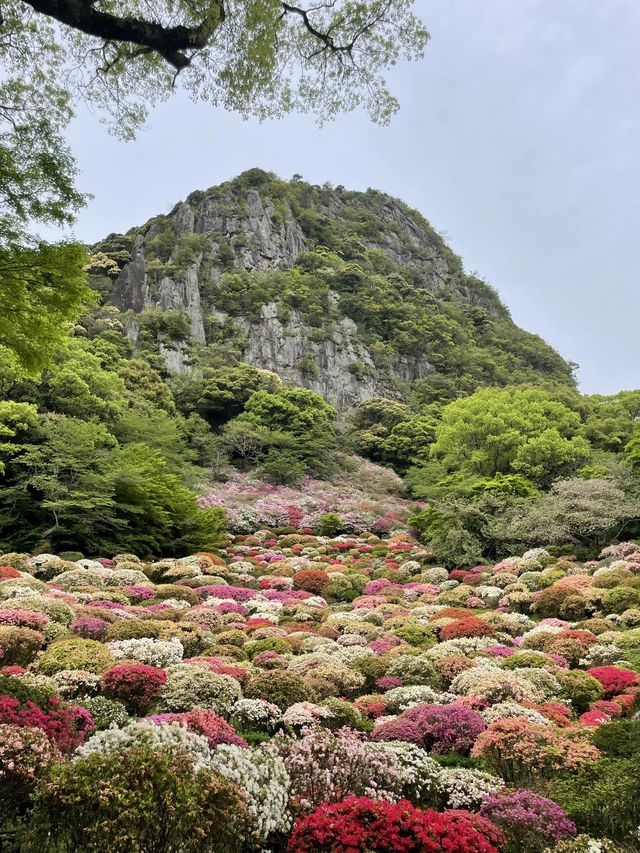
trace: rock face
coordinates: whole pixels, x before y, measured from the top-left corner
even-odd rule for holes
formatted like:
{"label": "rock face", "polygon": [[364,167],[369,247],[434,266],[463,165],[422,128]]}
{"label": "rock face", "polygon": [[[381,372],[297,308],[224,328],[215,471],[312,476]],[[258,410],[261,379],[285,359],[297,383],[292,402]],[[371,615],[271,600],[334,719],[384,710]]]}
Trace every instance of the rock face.
{"label": "rock face", "polygon": [[[198,368],[193,349],[210,346],[221,329],[236,342],[238,359],[278,373],[286,383],[316,390],[339,409],[348,409],[373,396],[405,397],[411,384],[433,372],[432,347],[415,345],[410,352],[390,351],[382,368],[368,336],[363,334],[356,304],[347,312],[341,308],[340,294],[330,289],[326,295],[327,319],[323,333],[305,315],[303,306],[289,305],[283,310],[277,292],[249,299],[242,277],[249,270],[256,278],[255,292],[260,293],[260,275],[293,269],[305,253],[327,246],[338,253],[343,232],[365,250],[377,250],[400,271],[409,270],[419,278],[419,290],[430,298],[460,304],[494,318],[508,319],[508,313],[492,290],[482,282],[465,274],[460,261],[427,222],[396,199],[373,191],[358,193],[339,188],[309,186],[296,178],[287,183],[259,170],[251,170],[230,183],[192,194],[167,216],[160,216],[126,235],[112,235],[95,248],[108,253],[117,244],[120,272],[106,299],[125,314],[124,331],[134,343],[149,316],[181,314],[189,334],[172,338],[158,334],[157,351],[163,355],[168,372],[184,372]],[[221,288],[235,274],[237,300],[232,304],[220,298]]]}

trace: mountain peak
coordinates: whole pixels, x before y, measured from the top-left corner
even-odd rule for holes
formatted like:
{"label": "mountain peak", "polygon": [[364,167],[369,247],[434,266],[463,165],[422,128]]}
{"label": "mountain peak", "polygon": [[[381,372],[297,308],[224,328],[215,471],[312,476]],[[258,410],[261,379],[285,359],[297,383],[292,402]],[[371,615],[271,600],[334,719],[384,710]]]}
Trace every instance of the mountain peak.
{"label": "mountain peak", "polygon": [[[189,195],[166,215],[157,216],[125,235],[112,234],[93,249],[118,263],[117,273],[96,270],[92,280],[107,301],[126,315],[126,332],[135,347],[155,322],[156,345],[169,372],[185,372],[220,361],[241,361],[276,372],[288,383],[314,389],[343,411],[377,395],[406,400],[415,386],[449,385],[451,396],[482,384],[502,385],[515,380],[572,382],[570,366],[542,340],[517,328],[493,288],[465,272],[461,261],[427,220],[401,201],[376,190],[350,191],[341,186],[307,184],[297,175],[287,182],[261,169],[250,169],[231,181]],[[171,319],[175,328],[173,338],[160,328]]]}

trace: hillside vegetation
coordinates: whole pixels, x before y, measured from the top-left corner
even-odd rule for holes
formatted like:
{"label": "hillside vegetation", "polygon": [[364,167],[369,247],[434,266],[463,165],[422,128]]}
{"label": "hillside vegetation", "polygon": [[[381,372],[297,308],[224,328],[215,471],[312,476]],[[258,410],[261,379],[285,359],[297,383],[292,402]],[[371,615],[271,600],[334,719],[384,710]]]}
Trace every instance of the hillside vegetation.
{"label": "hillside vegetation", "polygon": [[[447,564],[501,556],[536,544],[576,547],[587,558],[613,538],[638,534],[639,504],[640,391],[605,397],[577,393],[570,365],[540,339],[517,328],[489,285],[464,272],[461,262],[422,216],[384,194],[314,186],[253,170],[226,184],[190,196],[170,213],[124,235],[112,235],[94,248],[87,268],[95,299],[41,372],[34,373],[14,349],[0,348],[0,478],[0,547],[34,550],[131,551],[155,556],[215,546],[224,527],[247,533],[241,507],[249,503],[251,477],[276,503],[265,516],[251,508],[247,516],[276,529],[352,532],[412,527]],[[335,496],[350,478],[360,494],[313,502],[311,482],[324,481]],[[381,476],[361,458],[401,475],[380,493]]]}

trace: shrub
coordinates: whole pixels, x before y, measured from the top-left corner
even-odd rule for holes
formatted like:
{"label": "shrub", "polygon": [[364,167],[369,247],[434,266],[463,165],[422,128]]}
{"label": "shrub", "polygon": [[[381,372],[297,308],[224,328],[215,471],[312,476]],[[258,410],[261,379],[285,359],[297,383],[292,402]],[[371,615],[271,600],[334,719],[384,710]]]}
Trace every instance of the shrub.
{"label": "shrub", "polygon": [[268,671],[254,676],[250,681],[245,690],[245,698],[263,699],[276,705],[283,711],[295,703],[312,699],[311,692],[300,677],[284,671]]}
{"label": "shrub", "polygon": [[387,668],[386,675],[393,678],[400,678],[403,685],[428,685],[435,686],[438,682],[438,678],[432,660],[424,656],[404,655],[395,658]]}
{"label": "shrub", "polygon": [[391,799],[397,786],[398,776],[394,762],[378,748],[362,739],[350,729],[343,729],[335,733],[322,728],[314,728],[307,731],[301,738],[283,742],[280,750],[291,781],[291,798],[294,811],[309,811],[325,803],[337,803],[351,794]]}
{"label": "shrub", "polygon": [[240,849],[239,822],[244,812],[242,793],[235,785],[208,770],[195,771],[191,760],[186,754],[157,752],[148,747],[137,747],[105,755],[97,753],[56,768],[49,781],[40,787],[36,796],[29,829],[29,838],[33,850],[50,851],[85,851],[89,853],[144,853],[155,850],[179,850],[183,853],[226,853]]}
{"label": "shrub", "polygon": [[437,642],[433,628],[429,626],[417,624],[407,621],[403,624],[394,626],[391,630],[391,635],[400,638],[410,645],[425,649],[432,647]]}
{"label": "shrub", "polygon": [[576,827],[557,803],[528,790],[519,790],[513,793],[501,792],[489,796],[481,806],[480,814],[495,823],[504,831],[508,839],[507,853],[535,853],[543,851],[549,842],[554,844],[576,833]]}
{"label": "shrub", "polygon": [[603,608],[606,613],[613,613],[620,614],[629,609],[635,609],[640,608],[640,590],[625,586],[619,586],[607,591],[603,594],[602,604]]}
{"label": "shrub", "polygon": [[394,792],[397,797],[410,800],[414,804],[422,807],[433,806],[437,803],[436,787],[442,772],[440,766],[436,760],[428,755],[422,748],[410,743],[394,741],[392,742],[379,742],[375,744],[375,750],[381,753],[387,760],[393,764],[397,778],[394,784]]}
{"label": "shrub", "polygon": [[181,642],[176,639],[163,641],[150,638],[137,638],[128,640],[114,641],[108,644],[108,648],[116,659],[127,660],[133,659],[151,666],[163,668],[180,663],[183,657],[184,649]]}
{"label": "shrub", "polygon": [[557,729],[545,725],[532,723],[521,717],[500,720],[489,725],[486,731],[479,736],[471,753],[473,757],[482,759],[489,769],[501,776],[508,784],[525,785],[538,778],[551,778],[561,770],[581,771],[600,757],[597,749],[588,742],[583,732],[568,735],[566,729]]}
{"label": "shrub", "polygon": [[16,697],[2,696],[0,700],[0,724],[9,724],[15,726],[41,729],[47,736],[53,740],[62,751],[69,752],[76,748],[94,729],[93,719],[88,711],[79,706],[67,706],[54,697],[48,699],[42,708],[28,700],[23,704]]}
{"label": "shrub", "polygon": [[497,848],[472,825],[472,819],[466,820],[458,815],[452,818],[447,813],[439,814],[431,810],[418,810],[407,801],[392,804],[363,797],[349,797],[339,803],[321,806],[308,816],[297,821],[289,843],[289,853],[379,853],[448,853],[496,853]]}
{"label": "shrub", "polygon": [[638,680],[638,674],[632,671],[613,666],[603,666],[589,669],[587,672],[601,684],[604,691],[605,696],[609,697],[617,693],[621,693],[627,688],[636,684]]}
{"label": "shrub", "polygon": [[41,631],[50,619],[43,613],[18,609],[5,609],[0,611],[0,625],[23,627],[29,628],[37,631]]}
{"label": "shrub", "polygon": [[361,711],[353,704],[345,700],[334,698],[328,698],[321,703],[330,710],[332,716],[320,719],[320,724],[332,730],[337,730],[343,727],[348,727],[355,730],[362,731],[369,731],[373,727]]}
{"label": "shrub", "polygon": [[307,591],[320,596],[329,584],[331,580],[329,576],[325,571],[319,570],[301,570],[296,572],[293,578],[294,588]]}
{"label": "shrub", "polygon": [[288,806],[289,780],[284,764],[273,745],[267,744],[254,748],[243,748],[233,745],[224,744],[217,747],[212,757],[211,765],[215,770],[240,787],[245,794],[249,825],[252,833],[252,841],[265,842],[270,835],[288,830],[291,822]]}
{"label": "shrub", "polygon": [[9,665],[18,665],[25,666],[33,662],[38,652],[45,643],[45,635],[29,628],[0,625],[0,664],[4,666]]}
{"label": "shrub", "polygon": [[490,774],[471,768],[452,767],[442,769],[437,779],[437,790],[443,801],[443,805],[451,808],[477,810],[488,796],[504,788],[502,780]]}
{"label": "shrub", "polygon": [[446,706],[430,705],[418,705],[405,711],[397,719],[382,723],[373,730],[372,739],[378,741],[399,740],[418,744],[433,754],[443,754],[453,752],[468,754],[480,733],[484,731],[485,725],[481,716],[474,711],[455,705]]}
{"label": "shrub", "polygon": [[108,698],[120,701],[126,708],[129,713],[143,715],[156,703],[167,681],[166,671],[143,664],[124,664],[115,666],[103,673],[101,680],[102,693]]}
{"label": "shrub", "polygon": [[94,721],[96,731],[102,731],[113,726],[118,728],[122,728],[131,722],[131,719],[122,703],[99,696],[93,697],[85,697],[82,701],[83,706],[91,715]]}
{"label": "shrub", "polygon": [[190,730],[204,736],[211,748],[223,744],[247,747],[247,742],[237,735],[233,727],[213,711],[200,708],[194,708],[187,713],[163,715],[170,721],[182,723]]}
{"label": "shrub", "polygon": [[52,764],[60,759],[61,755],[55,743],[39,728],[19,727],[3,723],[0,726],[0,814],[10,818],[14,813],[19,812],[24,808],[37,784],[45,776]]}
{"label": "shrub", "polygon": [[592,703],[603,698],[605,692],[600,682],[589,673],[578,670],[563,670],[558,670],[555,674],[561,686],[560,698],[569,699],[578,713],[586,711]]}
{"label": "shrub", "polygon": [[98,641],[84,639],[77,637],[59,639],[44,651],[38,662],[38,670],[47,675],[52,675],[63,670],[84,670],[95,673],[101,673],[114,663],[114,659],[107,647]]}
{"label": "shrub", "polygon": [[22,703],[29,701],[36,705],[44,706],[52,696],[56,695],[56,691],[52,683],[46,684],[35,684],[24,678],[7,675],[0,675],[0,696],[4,697],[8,696],[17,698]]}
{"label": "shrub", "polygon": [[640,754],[640,720],[636,719],[629,720],[616,720],[599,727],[592,733],[592,741],[598,750],[605,755],[616,758],[624,758],[629,755]]}
{"label": "shrub", "polygon": [[342,527],[342,523],[339,516],[335,513],[326,513],[321,515],[317,526],[317,531],[320,536],[336,536],[340,531]]}
{"label": "shrub", "polygon": [[165,623],[158,619],[119,619],[109,625],[106,635],[106,640],[110,642],[115,641],[146,638],[159,639],[161,632],[165,627]]}
{"label": "shrub", "polygon": [[441,641],[445,641],[465,637],[491,637],[495,636],[495,631],[489,623],[474,616],[470,616],[456,621],[443,627],[440,631],[440,637]]}
{"label": "shrub", "polygon": [[454,655],[456,654],[438,658],[432,662],[438,676],[442,687],[447,689],[456,676],[468,669],[474,668],[477,665],[471,660],[462,655]]}
{"label": "shrub", "polygon": [[102,640],[105,636],[110,623],[103,619],[98,617],[91,617],[85,616],[72,623],[70,627],[72,632],[78,636],[85,639]]}
{"label": "shrub", "polygon": [[160,702],[161,707],[165,710],[173,712],[186,712],[197,706],[214,711],[221,716],[228,716],[234,703],[242,696],[239,682],[231,676],[215,674],[195,665],[191,665],[171,670],[167,673],[167,681]]}
{"label": "shrub", "polygon": [[551,787],[551,795],[564,809],[581,830],[597,836],[601,835],[623,842],[635,837],[640,820],[640,755],[636,754],[627,759],[606,758],[583,770],[580,776],[564,776]]}

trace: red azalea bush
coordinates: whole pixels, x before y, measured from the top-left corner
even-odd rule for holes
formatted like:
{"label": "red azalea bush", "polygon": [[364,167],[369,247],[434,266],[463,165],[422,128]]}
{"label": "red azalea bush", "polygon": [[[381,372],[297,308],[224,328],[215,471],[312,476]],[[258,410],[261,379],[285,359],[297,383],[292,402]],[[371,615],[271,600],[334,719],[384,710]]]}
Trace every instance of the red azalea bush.
{"label": "red azalea bush", "polygon": [[21,577],[21,573],[12,567],[8,566],[0,566],[0,580],[13,579]]}
{"label": "red azalea bush", "polygon": [[372,739],[378,741],[389,741],[398,740],[416,743],[434,754],[442,754],[451,752],[468,753],[473,746],[477,738],[485,729],[485,724],[481,716],[474,711],[457,705],[442,706],[434,705],[419,705],[408,709],[395,719],[380,724],[372,733]]}
{"label": "red azalea bush", "polygon": [[445,853],[497,853],[498,848],[474,826],[470,815],[468,821],[463,818],[464,812],[456,812],[453,817],[446,813],[417,809],[407,800],[392,804],[363,797],[349,797],[338,804],[321,806],[308,816],[296,822],[288,847],[289,853]]}
{"label": "red azalea bush", "polygon": [[129,712],[136,714],[144,714],[155,704],[167,680],[166,672],[162,669],[144,664],[131,664],[114,665],[101,676],[101,686],[103,694],[108,698],[122,702]]}
{"label": "red azalea bush", "polygon": [[0,699],[0,724],[41,729],[48,737],[52,739],[63,752],[70,752],[80,745],[94,729],[93,717],[86,709],[78,706],[67,706],[54,697],[47,700],[46,708],[42,708],[29,700],[23,703],[17,698],[3,695]]}
{"label": "red azalea bush", "polygon": [[444,641],[466,637],[491,637],[495,636],[495,631],[492,626],[485,621],[477,617],[469,616],[469,617],[458,620],[441,628],[439,636],[441,641]]}
{"label": "red azalea bush", "polygon": [[609,697],[617,693],[622,693],[629,687],[636,684],[639,676],[635,672],[614,666],[601,666],[588,669],[587,673],[599,681],[605,692],[605,696]]}
{"label": "red azalea bush", "polygon": [[583,726],[590,728],[597,728],[602,725],[611,721],[611,716],[602,711],[596,710],[591,710],[584,713],[578,718],[578,722]]}
{"label": "red azalea bush", "polygon": [[331,580],[327,572],[320,570],[301,570],[296,572],[293,578],[294,589],[302,590],[316,594],[321,594],[329,584]]}

